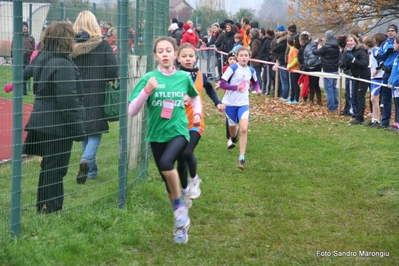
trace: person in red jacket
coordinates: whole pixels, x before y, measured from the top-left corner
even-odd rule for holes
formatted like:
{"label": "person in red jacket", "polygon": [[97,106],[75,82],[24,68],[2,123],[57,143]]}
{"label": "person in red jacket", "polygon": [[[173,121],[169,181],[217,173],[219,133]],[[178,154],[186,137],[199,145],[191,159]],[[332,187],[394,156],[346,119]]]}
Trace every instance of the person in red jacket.
{"label": "person in red jacket", "polygon": [[196,48],[199,41],[198,35],[195,33],[193,29],[191,29],[190,24],[187,23],[183,25],[184,30],[182,39],[180,44],[186,43],[190,43],[191,44]]}

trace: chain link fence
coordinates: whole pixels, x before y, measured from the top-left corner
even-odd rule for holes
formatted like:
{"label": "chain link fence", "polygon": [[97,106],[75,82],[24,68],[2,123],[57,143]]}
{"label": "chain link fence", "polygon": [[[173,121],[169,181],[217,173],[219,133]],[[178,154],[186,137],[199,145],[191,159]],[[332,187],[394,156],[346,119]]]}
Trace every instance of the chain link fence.
{"label": "chain link fence", "polygon": [[115,39],[109,42],[115,53],[118,68],[120,89],[119,122],[109,122],[109,132],[103,134],[96,158],[98,169],[97,177],[93,180],[89,180],[83,185],[78,185],[76,179],[83,150],[80,142],[73,143],[67,174],[63,179],[64,200],[63,212],[75,210],[85,205],[101,204],[102,206],[123,208],[127,199],[128,189],[136,180],[145,179],[150,152],[144,137],[146,133],[146,109],[134,118],[127,116],[127,99],[138,80],[148,71],[154,68],[152,49],[154,38],[167,34],[169,0],[138,0],[136,1],[102,1],[96,4],[70,2],[54,3],[28,3],[20,1],[0,2],[0,6],[2,29],[0,29],[0,85],[3,89],[6,84],[13,83],[12,92],[0,91],[0,163],[0,238],[4,240],[11,236],[19,236],[25,224],[40,226],[40,219],[36,207],[38,184],[42,158],[38,156],[29,156],[22,154],[22,148],[26,133],[24,129],[35,101],[35,96],[32,90],[33,79],[25,80],[28,95],[23,94],[23,70],[29,62],[25,63],[23,28],[26,21],[29,29],[29,35],[34,37],[36,49],[45,29],[54,21],[68,21],[73,24],[79,13],[85,10],[91,11],[96,17],[105,39]]}

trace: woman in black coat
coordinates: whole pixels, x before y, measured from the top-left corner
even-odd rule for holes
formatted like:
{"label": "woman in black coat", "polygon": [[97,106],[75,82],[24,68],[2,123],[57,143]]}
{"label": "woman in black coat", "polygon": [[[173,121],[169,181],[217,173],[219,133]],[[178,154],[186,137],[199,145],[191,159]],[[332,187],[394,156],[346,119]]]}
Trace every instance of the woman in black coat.
{"label": "woman in black coat", "polygon": [[97,177],[98,169],[96,162],[96,156],[103,133],[107,133],[109,129],[107,120],[104,117],[105,89],[105,85],[107,81],[117,79],[118,73],[117,62],[111,47],[108,42],[102,39],[101,31],[96,18],[90,11],[83,11],[78,16],[74,24],[75,38],[76,42],[71,57],[80,71],[82,76],[83,86],[84,105],[86,112],[85,129],[87,136],[82,142],[83,153],[77,178],[77,184],[84,184],[87,178],[93,179]]}
{"label": "woman in black coat", "polygon": [[[277,40],[276,45],[272,50],[272,53],[276,55],[276,59],[278,63],[278,65],[286,69],[287,65],[287,64],[285,56],[285,52],[287,48],[287,37],[285,32],[277,32],[275,35]],[[281,83],[281,87],[282,93],[281,91],[282,100],[286,101],[288,100],[289,88],[289,78],[288,71],[284,69],[279,68],[278,71]]]}
{"label": "woman in black coat", "polygon": [[[371,74],[369,66],[369,57],[368,53],[360,44],[358,38],[352,34],[347,37],[346,42],[346,46],[342,56],[340,68],[346,70],[350,69],[353,77],[362,79],[371,80]],[[357,80],[353,80],[353,91],[354,101],[356,105],[357,113],[355,118],[349,123],[353,125],[360,124],[364,123],[365,97],[369,84],[365,82]]]}
{"label": "woman in black coat", "polygon": [[222,51],[228,53],[232,50],[235,43],[234,36],[236,33],[236,32],[230,23],[226,23],[225,28],[225,33],[222,45]]}
{"label": "woman in black coat", "polygon": [[43,39],[41,51],[35,59],[33,68],[34,90],[36,95],[33,109],[25,129],[28,133],[23,148],[23,154],[42,156],[36,204],[38,213],[50,213],[62,210],[64,197],[63,186],[63,178],[67,173],[73,141],[81,141],[85,134],[83,122],[84,116],[82,93],[82,85],[80,81],[80,73],[69,56],[73,46],[74,31],[71,24],[67,22],[55,22],[46,28]]}

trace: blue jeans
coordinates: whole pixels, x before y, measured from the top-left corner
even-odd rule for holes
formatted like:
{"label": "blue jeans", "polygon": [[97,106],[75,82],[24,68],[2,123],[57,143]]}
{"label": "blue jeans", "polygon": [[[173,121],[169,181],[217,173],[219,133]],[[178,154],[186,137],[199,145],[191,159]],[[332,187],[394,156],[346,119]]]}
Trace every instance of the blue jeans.
{"label": "blue jeans", "polygon": [[[334,111],[338,109],[338,91],[336,87],[337,79],[333,78],[323,78],[324,87],[326,95],[327,105],[327,109],[330,111]],[[338,74],[338,72],[330,72],[328,73],[334,74]]]}
{"label": "blue jeans", "polygon": [[88,162],[89,170],[88,174],[88,178],[96,178],[98,172],[98,168],[96,162],[96,154],[98,150],[101,141],[102,135],[103,134],[93,134],[95,135],[90,135],[83,140],[82,143],[82,147],[83,151],[82,160],[86,160]]}
{"label": "blue jeans", "polygon": [[[281,86],[282,94],[281,93],[282,98],[287,99],[288,99],[289,87],[289,78],[288,71],[286,70],[278,69],[281,82]],[[287,67],[285,66],[284,66],[282,67]]]}
{"label": "blue jeans", "polygon": [[262,81],[261,74],[262,66],[256,66],[258,67],[253,67],[256,72],[257,79],[261,90],[262,88]]}

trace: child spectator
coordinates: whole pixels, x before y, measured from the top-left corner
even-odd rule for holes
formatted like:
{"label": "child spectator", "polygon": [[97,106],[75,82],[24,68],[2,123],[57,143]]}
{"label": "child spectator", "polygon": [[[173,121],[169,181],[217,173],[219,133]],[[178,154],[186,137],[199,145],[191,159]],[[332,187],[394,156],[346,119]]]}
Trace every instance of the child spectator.
{"label": "child spectator", "polygon": [[199,40],[198,36],[191,27],[190,24],[187,23],[183,25],[184,30],[186,30],[183,33],[182,39],[180,44],[187,43],[189,43],[192,44],[195,48],[199,42]]}
{"label": "child spectator", "polygon": [[292,36],[288,36],[287,41],[287,45],[289,49],[288,59],[288,63],[287,68],[289,72],[291,83],[291,94],[290,100],[286,103],[291,104],[295,104],[299,103],[299,98],[300,88],[298,84],[298,82],[300,75],[298,72],[292,72],[296,70],[300,71],[300,65],[298,59],[298,53],[300,46],[298,42],[295,42],[293,37]]}
{"label": "child spectator", "polygon": [[[371,107],[372,118],[368,126],[376,127],[380,127],[380,116],[379,97],[381,86],[383,74],[381,67],[378,67],[377,61],[374,56],[378,54],[379,45],[381,44],[377,44],[375,37],[371,36],[372,37],[367,37],[364,41],[364,47],[368,50],[369,54],[369,64],[371,75],[371,81],[374,82],[370,84],[370,98],[372,106]],[[386,40],[384,38],[382,41]]]}
{"label": "child spectator", "polygon": [[237,33],[234,36],[234,40],[235,42],[233,46],[232,51],[236,52],[239,48],[243,46],[243,44],[241,34]]}

